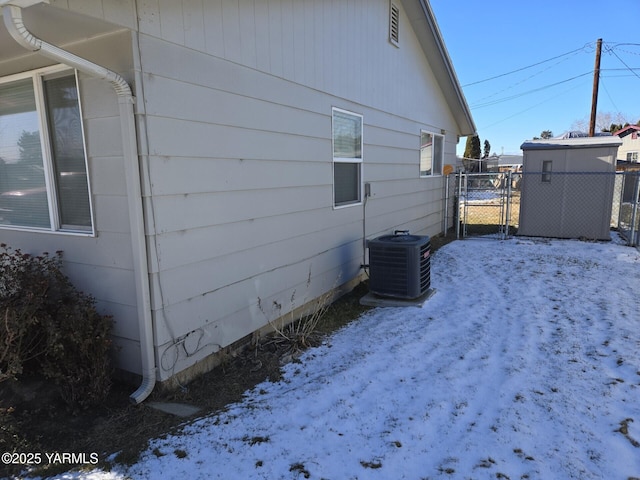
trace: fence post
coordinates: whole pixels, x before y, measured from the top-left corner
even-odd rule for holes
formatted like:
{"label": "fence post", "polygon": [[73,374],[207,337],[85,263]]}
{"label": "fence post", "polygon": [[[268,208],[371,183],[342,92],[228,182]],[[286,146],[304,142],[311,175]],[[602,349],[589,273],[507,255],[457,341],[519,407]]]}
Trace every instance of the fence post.
{"label": "fence post", "polygon": [[448,226],[448,217],[449,195],[449,183],[450,179],[448,174],[444,176],[445,186],[445,193],[444,198],[445,196],[444,213],[444,234],[445,238],[447,236]]}
{"label": "fence post", "polygon": [[456,227],[456,239],[460,239],[460,227],[461,221],[460,216],[462,185],[462,179],[463,173],[459,172],[457,175],[458,180],[458,184],[457,188],[458,192],[456,206],[455,204],[456,211],[455,215]]}
{"label": "fence post", "polygon": [[512,172],[509,170],[507,173],[506,182],[507,180],[507,188],[506,207],[506,211],[505,232],[504,239],[508,239],[510,230],[509,231],[510,226],[511,206],[511,198],[512,194],[511,187],[512,176]]}
{"label": "fence post", "polygon": [[638,242],[636,237],[637,235],[636,223],[639,200],[638,197],[640,193],[640,175],[637,171],[632,175],[635,177],[634,181],[634,185],[633,196],[631,222],[629,240],[629,246],[636,246]]}

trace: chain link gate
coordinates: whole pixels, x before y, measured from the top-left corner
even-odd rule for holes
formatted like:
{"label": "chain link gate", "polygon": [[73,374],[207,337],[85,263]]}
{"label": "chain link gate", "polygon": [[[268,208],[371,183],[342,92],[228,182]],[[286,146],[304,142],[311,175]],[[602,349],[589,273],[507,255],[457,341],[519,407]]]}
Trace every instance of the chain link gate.
{"label": "chain link gate", "polygon": [[[516,234],[520,225],[520,208],[523,179],[523,175],[540,176],[546,172],[494,172],[490,173],[461,173],[451,174],[445,177],[445,215],[444,230],[448,235],[455,231],[456,239],[474,235],[488,235],[502,240]],[[629,246],[640,246],[640,170],[634,171],[602,172],[553,172],[559,179],[567,177],[565,183],[573,188],[565,193],[566,197],[550,199],[559,203],[557,209],[562,209],[562,202],[584,194],[592,189],[595,177],[597,186],[611,181],[611,176],[615,177],[612,195],[610,226],[619,233]],[[583,211],[578,212],[574,211],[563,220],[566,226],[582,221],[591,224],[604,214],[596,209],[592,215],[582,215]],[[550,196],[537,198],[529,198],[529,209],[536,205],[548,209]],[[585,205],[585,211],[592,211]]]}
{"label": "chain link gate", "polygon": [[456,238],[461,238],[473,235],[495,235],[501,239],[507,238],[517,230],[519,219],[519,207],[521,174],[510,172],[495,172],[491,173],[459,173],[449,176],[447,184],[447,209],[451,209],[456,232]]}
{"label": "chain link gate", "polygon": [[620,193],[618,207],[618,229],[620,233],[630,246],[636,246],[640,245],[640,214],[639,210],[640,204],[640,171],[632,171],[628,172],[621,172],[617,175]]}

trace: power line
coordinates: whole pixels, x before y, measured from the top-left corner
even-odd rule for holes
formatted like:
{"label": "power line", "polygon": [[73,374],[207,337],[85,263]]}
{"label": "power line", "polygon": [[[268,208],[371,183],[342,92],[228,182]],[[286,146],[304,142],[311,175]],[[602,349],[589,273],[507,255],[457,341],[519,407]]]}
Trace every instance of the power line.
{"label": "power line", "polygon": [[604,83],[601,77],[601,85],[603,88],[609,100],[615,109],[616,111],[620,112],[620,110],[617,106],[610,94]]}
{"label": "power line", "polygon": [[536,108],[537,108],[543,104],[555,99],[561,97],[572,90],[572,89],[565,90],[554,96],[550,97],[545,100],[539,102],[532,106],[518,112],[510,115],[495,122],[488,125],[483,125],[477,129],[486,129],[492,127],[505,121],[520,115]]}
{"label": "power line", "polygon": [[634,75],[640,79],[640,75],[634,71],[635,69],[626,64],[614,50],[613,47],[611,48],[607,48],[607,52],[608,52],[614,55],[626,68],[629,71]]}
{"label": "power line", "polygon": [[504,73],[491,77],[485,79],[462,85],[463,88],[469,86],[475,85],[506,76],[540,65],[559,58],[585,50],[593,45],[593,42],[591,42],[586,44],[582,47],[568,52],[524,67],[519,68],[515,70]]}
{"label": "power line", "polygon": [[[479,99],[476,101],[481,102],[489,98],[495,97],[495,96],[512,89],[541,74],[553,68],[563,62],[570,58],[565,55],[561,60],[552,65],[548,66],[509,86],[492,94]],[[574,51],[574,55],[576,54]]]}
{"label": "power line", "polygon": [[593,71],[589,71],[570,78],[566,79],[547,85],[541,87],[517,94],[492,101],[474,105],[469,106],[471,109],[484,108],[482,107],[491,106],[500,103],[518,98],[529,94],[538,92],[561,84],[566,83],[571,81],[593,73]]}

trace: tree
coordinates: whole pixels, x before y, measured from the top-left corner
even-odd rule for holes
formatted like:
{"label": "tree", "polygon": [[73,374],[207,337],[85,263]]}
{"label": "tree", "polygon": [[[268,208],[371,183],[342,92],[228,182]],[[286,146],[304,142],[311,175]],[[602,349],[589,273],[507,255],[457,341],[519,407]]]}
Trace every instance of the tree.
{"label": "tree", "polygon": [[483,157],[481,157],[485,159],[488,158],[490,156],[490,152],[491,146],[489,141],[485,139],[484,143],[483,152]]}
{"label": "tree", "polygon": [[38,131],[30,132],[25,130],[21,134],[17,142],[20,154],[20,160],[23,164],[42,165],[42,156],[39,133]]}
{"label": "tree", "polygon": [[474,172],[478,171],[479,167],[479,162],[472,160],[475,159],[481,159],[481,146],[480,139],[478,135],[473,136],[468,136],[466,142],[464,154],[463,164],[466,172]]}
{"label": "tree", "polygon": [[553,137],[553,134],[551,130],[544,130],[546,131],[542,131],[540,136],[541,136],[542,139],[549,139]]}
{"label": "tree", "polygon": [[[621,113],[612,114],[611,112],[598,112],[596,116],[596,132],[609,132],[612,125],[624,125],[628,122],[625,116]],[[574,121],[571,127],[571,130],[575,130],[583,132],[588,132],[590,119],[588,116],[582,119]]]}
{"label": "tree", "polygon": [[548,139],[552,138],[554,136],[553,135],[552,131],[548,130],[545,130],[541,132],[540,137],[535,136],[534,135],[533,140]]}

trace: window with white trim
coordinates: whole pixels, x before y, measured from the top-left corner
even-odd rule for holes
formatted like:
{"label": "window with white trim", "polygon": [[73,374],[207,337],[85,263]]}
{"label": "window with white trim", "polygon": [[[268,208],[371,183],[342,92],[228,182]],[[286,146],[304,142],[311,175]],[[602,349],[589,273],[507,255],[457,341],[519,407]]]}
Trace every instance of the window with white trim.
{"label": "window with white trim", "polygon": [[626,160],[629,162],[637,163],[638,161],[638,153],[637,151],[635,152],[627,152],[626,156]]}
{"label": "window with white trim", "polygon": [[52,67],[0,79],[0,226],[84,233],[93,233],[93,228],[87,171],[87,165],[76,74],[74,70],[61,66]]}
{"label": "window with white trim", "polygon": [[361,190],[362,176],[361,172],[362,162],[362,146],[363,116],[340,109],[332,108],[332,128],[334,191],[334,206],[339,207],[357,204],[361,202]]}
{"label": "window with white trim", "polygon": [[420,177],[426,177],[436,175],[442,175],[442,171],[444,154],[444,137],[445,136],[422,130],[420,136],[421,140],[420,147]]}

